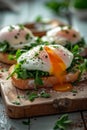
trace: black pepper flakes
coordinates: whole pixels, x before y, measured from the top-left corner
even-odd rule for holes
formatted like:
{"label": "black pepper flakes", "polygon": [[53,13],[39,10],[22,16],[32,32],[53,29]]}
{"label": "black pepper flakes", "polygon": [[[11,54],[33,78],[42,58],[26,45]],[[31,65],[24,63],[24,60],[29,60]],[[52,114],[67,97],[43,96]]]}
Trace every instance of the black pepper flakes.
{"label": "black pepper flakes", "polygon": [[67,30],[65,30],[65,33],[69,34],[69,31]]}
{"label": "black pepper flakes", "polygon": [[76,37],[76,34],[73,34],[73,37]]}
{"label": "black pepper flakes", "polygon": [[18,36],[15,35],[14,38],[17,39],[18,39]]}
{"label": "black pepper flakes", "polygon": [[18,43],[21,44],[23,44],[23,42]]}
{"label": "black pepper flakes", "polygon": [[46,56],[45,54],[45,58],[48,58],[47,54]]}
{"label": "black pepper flakes", "polygon": [[17,33],[18,37],[20,34],[21,33]]}

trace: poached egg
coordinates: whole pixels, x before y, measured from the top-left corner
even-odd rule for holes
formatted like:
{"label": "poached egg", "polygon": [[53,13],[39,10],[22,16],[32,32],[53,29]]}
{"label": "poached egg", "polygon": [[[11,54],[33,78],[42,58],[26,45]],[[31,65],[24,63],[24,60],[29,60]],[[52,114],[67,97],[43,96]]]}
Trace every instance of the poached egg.
{"label": "poached egg", "polygon": [[34,40],[35,38],[30,30],[21,25],[10,25],[12,26],[7,26],[1,29],[0,32],[0,43],[3,43],[4,41],[8,42],[8,43],[10,47],[10,49],[16,50],[19,49],[23,48],[25,46],[30,46],[30,45]]}
{"label": "poached egg", "polygon": [[56,43],[64,46],[69,42],[73,44],[75,44],[81,40],[81,38],[80,33],[76,30],[72,28],[67,27],[69,26],[65,26],[63,27],[57,27],[51,30],[46,33],[46,36],[42,37],[43,42],[44,41],[55,42]]}
{"label": "poached egg", "polygon": [[[51,74],[52,69],[51,71],[52,67],[53,68],[52,64],[53,60],[52,62],[52,56],[55,60],[54,61],[56,65],[58,61],[58,65],[59,63],[63,63],[64,64],[66,69],[69,67],[70,67],[73,57],[73,54],[65,48],[63,46],[59,45],[40,45],[38,46],[37,46],[33,48],[27,52],[22,54],[18,59],[17,61],[18,63],[24,60],[26,61],[22,64],[22,67],[28,70],[39,70],[49,72]],[[51,53],[53,54],[50,54]],[[59,59],[61,60],[58,60]]]}
{"label": "poached egg", "polygon": [[59,45],[41,45],[36,47],[35,47],[28,51],[29,52],[24,53],[18,58],[17,62],[19,63],[24,60],[25,61],[22,65],[22,68],[25,68],[27,70],[39,70],[49,72],[49,75],[52,75],[56,77],[59,83],[60,84],[58,84],[52,87],[57,91],[67,91],[72,89],[72,85],[69,83],[64,83],[64,77],[66,73],[66,69],[71,65],[73,58],[73,54],[65,48],[63,46]]}

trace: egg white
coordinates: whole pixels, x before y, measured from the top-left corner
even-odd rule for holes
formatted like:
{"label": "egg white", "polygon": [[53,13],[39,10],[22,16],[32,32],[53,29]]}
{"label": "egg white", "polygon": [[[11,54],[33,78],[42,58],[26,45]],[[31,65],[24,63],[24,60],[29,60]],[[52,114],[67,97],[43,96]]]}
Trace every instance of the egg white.
{"label": "egg white", "polygon": [[[21,61],[25,61],[22,65],[22,67],[28,70],[38,70],[45,71],[51,73],[52,65],[51,61],[48,54],[44,48],[45,45],[41,45],[36,47],[35,47],[28,51],[29,52],[24,53],[18,58],[17,62],[20,63]],[[57,54],[59,58],[60,57],[66,66],[66,69],[70,66],[73,59],[73,54],[65,48],[63,46],[59,45],[48,45],[48,46],[52,51],[56,53],[56,56]]]}
{"label": "egg white", "polygon": [[[81,38],[80,33],[76,30],[72,28],[70,29],[69,30],[68,26],[63,26],[65,27],[60,28],[62,27],[57,27],[48,31],[46,34],[46,36],[43,36],[42,39],[44,41],[54,42],[63,46],[64,46],[69,42],[73,44],[75,44],[81,40]],[[66,36],[61,35],[63,32],[63,30],[69,31],[71,32],[67,34],[66,32]],[[77,35],[76,36],[76,38],[74,37],[73,39],[73,34]],[[70,38],[67,38],[68,35]]]}
{"label": "egg white", "polygon": [[[2,42],[7,41],[10,47],[10,48],[18,50],[16,49],[21,48],[19,49],[23,48],[25,46],[30,46],[30,45],[34,40],[35,38],[30,30],[24,27],[22,30],[19,25],[13,25],[11,26],[7,26],[1,29],[0,32],[0,42],[4,43]],[[29,37],[27,40],[26,37],[27,33],[29,36]],[[13,27],[12,31],[11,28],[11,27]]]}

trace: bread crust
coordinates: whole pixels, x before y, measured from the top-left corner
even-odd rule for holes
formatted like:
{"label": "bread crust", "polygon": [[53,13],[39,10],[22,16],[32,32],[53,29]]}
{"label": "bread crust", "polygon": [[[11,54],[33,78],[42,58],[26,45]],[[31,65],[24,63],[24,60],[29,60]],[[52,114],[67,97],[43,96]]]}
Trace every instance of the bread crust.
{"label": "bread crust", "polygon": [[[34,89],[36,87],[34,82],[34,79],[30,78],[31,79],[22,80],[24,79],[17,78],[17,75],[15,73],[11,78],[13,85],[18,88],[24,90],[30,89]],[[54,76],[48,76],[50,77],[46,76],[48,77],[42,77],[43,83],[44,84],[40,86],[36,86],[39,88],[39,87],[42,88],[40,87],[48,88],[52,87],[57,84],[59,84],[59,83],[56,77]],[[77,73],[70,73],[66,75],[65,74],[64,82],[73,82],[77,80],[79,75],[79,71],[75,72]],[[9,74],[11,74],[14,70],[15,65],[12,65],[9,69]]]}
{"label": "bread crust", "polygon": [[0,61],[4,63],[9,64],[11,65],[17,63],[15,62],[17,61],[13,60],[8,59],[8,55],[10,54],[7,53],[0,53]]}

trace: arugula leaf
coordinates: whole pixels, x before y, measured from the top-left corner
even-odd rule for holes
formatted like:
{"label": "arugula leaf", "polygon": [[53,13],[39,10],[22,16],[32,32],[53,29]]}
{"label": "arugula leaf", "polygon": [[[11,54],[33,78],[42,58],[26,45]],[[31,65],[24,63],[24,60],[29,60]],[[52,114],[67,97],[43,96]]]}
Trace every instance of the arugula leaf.
{"label": "arugula leaf", "polygon": [[77,90],[73,90],[75,89],[71,90],[71,92],[75,94],[78,93]]}
{"label": "arugula leaf", "polygon": [[15,56],[11,54],[9,54],[8,59],[11,60],[15,60]]}
{"label": "arugula leaf", "polygon": [[38,71],[36,71],[35,82],[36,85],[43,85],[43,81],[42,80],[39,76]]}
{"label": "arugula leaf", "polygon": [[38,98],[38,94],[33,92],[28,95],[28,99],[31,101],[34,101],[36,97],[37,98]]}
{"label": "arugula leaf", "polygon": [[18,24],[18,25],[20,28],[20,30],[23,30],[24,29],[24,25],[22,24]]}
{"label": "arugula leaf", "polygon": [[35,22],[42,22],[42,16],[38,15],[35,19]]}
{"label": "arugula leaf", "polygon": [[10,24],[9,29],[10,32],[14,30],[15,28],[11,25]]}
{"label": "arugula leaf", "polygon": [[0,52],[6,52],[9,47],[9,43],[6,41],[2,41],[4,42],[0,42]]}
{"label": "arugula leaf", "polygon": [[30,125],[30,120],[25,121],[25,120],[21,122],[25,125]]}
{"label": "arugula leaf", "polygon": [[47,98],[51,97],[52,96],[48,93],[44,91],[43,90],[40,94],[40,97]]}
{"label": "arugula leaf", "polygon": [[53,129],[55,130],[59,129],[62,130],[66,130],[67,126],[73,122],[68,118],[68,114],[65,114],[61,116],[60,119],[59,118],[55,124]]}
{"label": "arugula leaf", "polygon": [[21,56],[22,52],[22,50],[18,49],[16,52],[16,59],[17,59]]}
{"label": "arugula leaf", "polygon": [[12,103],[16,105],[20,105],[20,102],[18,101],[13,101]]}
{"label": "arugula leaf", "polygon": [[28,92],[25,94],[29,97],[28,98],[31,102],[35,100],[35,99],[40,97],[41,98],[50,98],[52,96],[50,94],[44,91],[42,91],[39,93],[36,92],[38,91],[34,92],[31,92],[33,93]]}

